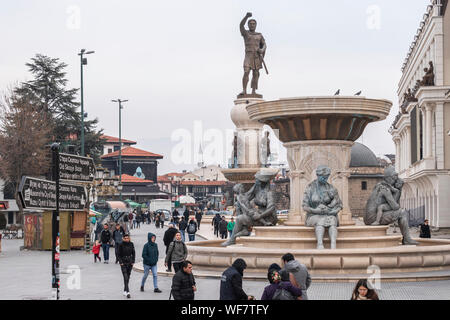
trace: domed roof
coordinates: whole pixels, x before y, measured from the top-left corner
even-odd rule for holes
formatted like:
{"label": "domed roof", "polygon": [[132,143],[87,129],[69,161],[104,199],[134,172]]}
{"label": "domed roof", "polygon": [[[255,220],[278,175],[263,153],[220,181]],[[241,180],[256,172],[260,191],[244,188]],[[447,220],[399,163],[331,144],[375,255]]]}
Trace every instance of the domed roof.
{"label": "domed roof", "polygon": [[351,149],[351,158],[350,167],[376,167],[380,166],[379,162],[377,158],[373,152],[366,146],[360,143],[357,142],[356,141]]}

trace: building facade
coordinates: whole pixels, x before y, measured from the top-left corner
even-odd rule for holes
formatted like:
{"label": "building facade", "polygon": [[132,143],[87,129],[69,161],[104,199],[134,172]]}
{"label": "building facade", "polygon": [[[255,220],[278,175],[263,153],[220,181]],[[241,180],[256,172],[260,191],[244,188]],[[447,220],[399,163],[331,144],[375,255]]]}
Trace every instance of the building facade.
{"label": "building facade", "polygon": [[[150,180],[156,183],[157,179],[157,172],[158,160],[163,159],[162,155],[157,154],[132,147],[126,147],[122,149],[121,155],[122,169],[122,174],[126,174],[143,179]],[[110,171],[112,175],[119,175],[119,151],[115,151],[101,156],[101,162],[102,166]]]}
{"label": "building facade", "polygon": [[401,201],[401,205],[410,212],[410,215],[428,219],[433,227],[450,227],[450,152],[450,10],[446,11],[448,0],[433,0],[428,7],[402,67],[402,76],[398,86],[399,112],[390,129],[396,148],[396,156],[395,167],[401,178],[405,181]]}

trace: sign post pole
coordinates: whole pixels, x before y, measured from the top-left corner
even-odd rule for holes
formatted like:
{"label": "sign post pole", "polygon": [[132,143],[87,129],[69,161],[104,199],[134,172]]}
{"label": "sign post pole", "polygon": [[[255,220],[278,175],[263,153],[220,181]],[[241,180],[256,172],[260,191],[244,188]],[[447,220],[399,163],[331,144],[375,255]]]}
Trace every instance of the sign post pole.
{"label": "sign post pole", "polygon": [[60,244],[59,215],[59,193],[60,189],[59,182],[59,143],[55,143],[51,145],[52,153],[52,171],[53,179],[56,184],[56,210],[53,211],[52,218],[52,295],[54,300],[59,300],[60,286],[60,272],[59,268],[60,256]]}

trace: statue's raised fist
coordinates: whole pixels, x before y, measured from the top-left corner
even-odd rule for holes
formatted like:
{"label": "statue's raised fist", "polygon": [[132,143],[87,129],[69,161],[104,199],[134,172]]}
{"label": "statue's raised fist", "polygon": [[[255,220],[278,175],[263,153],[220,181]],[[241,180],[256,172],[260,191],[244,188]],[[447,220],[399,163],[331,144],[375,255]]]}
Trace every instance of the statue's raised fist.
{"label": "statue's raised fist", "polygon": [[249,11],[246,15],[246,17],[252,17],[252,13],[250,12]]}

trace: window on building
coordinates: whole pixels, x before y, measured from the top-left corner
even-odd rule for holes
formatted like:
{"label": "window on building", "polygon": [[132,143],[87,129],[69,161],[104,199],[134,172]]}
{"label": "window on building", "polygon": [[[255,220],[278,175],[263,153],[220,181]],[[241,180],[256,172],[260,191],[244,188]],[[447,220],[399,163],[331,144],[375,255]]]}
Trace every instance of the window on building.
{"label": "window on building", "polygon": [[108,154],[113,152],[113,149],[112,148],[108,148]]}
{"label": "window on building", "polygon": [[367,181],[362,181],[361,184],[361,190],[367,190]]}

